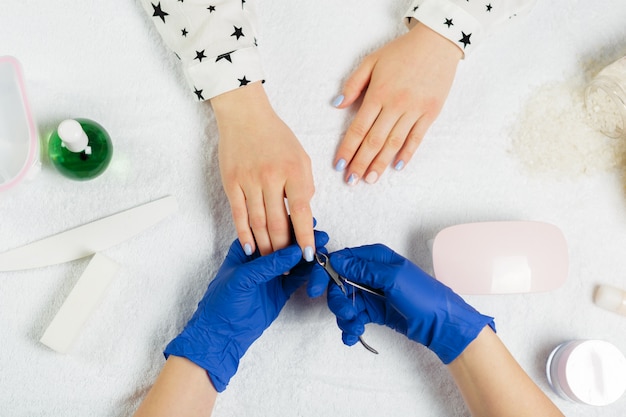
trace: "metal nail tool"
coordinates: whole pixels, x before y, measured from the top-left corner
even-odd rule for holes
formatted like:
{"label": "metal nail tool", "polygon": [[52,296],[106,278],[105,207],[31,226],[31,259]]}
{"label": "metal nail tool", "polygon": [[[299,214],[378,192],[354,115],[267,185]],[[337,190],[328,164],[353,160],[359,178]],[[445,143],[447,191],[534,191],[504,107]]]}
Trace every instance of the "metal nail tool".
{"label": "metal nail tool", "polygon": [[[339,287],[343,294],[347,296],[347,291],[345,284],[349,285],[380,297],[384,297],[384,293],[379,290],[368,287],[364,285],[353,282],[339,275],[334,269],[330,263],[328,256],[322,253],[317,253],[315,256],[317,263],[322,266],[334,283]],[[359,336],[358,340],[364,348],[377,355],[379,352],[368,344]]]}

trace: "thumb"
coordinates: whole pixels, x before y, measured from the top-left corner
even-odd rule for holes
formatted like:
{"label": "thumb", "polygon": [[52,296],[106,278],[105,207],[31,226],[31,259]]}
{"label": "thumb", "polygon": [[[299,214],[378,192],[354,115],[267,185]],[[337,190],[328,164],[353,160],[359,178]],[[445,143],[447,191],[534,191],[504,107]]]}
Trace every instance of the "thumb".
{"label": "thumb", "polygon": [[252,284],[259,284],[267,282],[278,276],[280,276],[289,271],[301,261],[302,257],[302,250],[296,245],[292,245],[265,256],[260,257],[248,263],[241,267],[245,271],[242,275]]}
{"label": "thumb", "polygon": [[371,287],[384,290],[389,288],[392,284],[396,274],[397,261],[403,259],[390,249],[383,245],[376,245],[366,246],[350,249],[345,249],[334,253],[330,255],[330,261],[332,265],[339,274],[358,283],[364,284]]}
{"label": "thumb", "polygon": [[374,66],[374,60],[366,57],[359,66],[349,77],[344,84],[342,93],[343,95],[343,100],[335,107],[340,108],[346,108],[356,101],[356,100],[368,86]]}

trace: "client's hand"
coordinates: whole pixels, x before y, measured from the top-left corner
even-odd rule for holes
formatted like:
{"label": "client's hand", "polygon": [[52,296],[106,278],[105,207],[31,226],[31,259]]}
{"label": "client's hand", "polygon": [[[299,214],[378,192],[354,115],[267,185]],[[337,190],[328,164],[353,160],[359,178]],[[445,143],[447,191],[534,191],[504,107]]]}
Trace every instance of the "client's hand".
{"label": "client's hand", "polygon": [[354,289],[351,285],[345,285],[349,292],[347,296],[342,293],[338,286],[331,284],[328,290],[328,303],[331,310],[337,317],[338,326],[342,329],[344,343],[351,345],[356,343],[359,337],[364,331],[364,324],[371,322],[385,325],[428,347],[446,364],[454,360],[487,324],[494,328],[493,318],[480,314],[449,288],[427,274],[414,264],[383,245],[375,245],[344,249],[330,255],[330,261],[335,270],[342,276],[348,279],[384,291],[384,298],[357,290],[354,306],[351,293]]}
{"label": "client's hand", "polygon": [[[239,242],[235,241],[231,246],[228,254],[216,276],[210,284],[195,313],[181,334],[174,339],[165,349],[165,356],[173,355],[187,358],[206,370],[217,392],[223,391],[237,370],[239,361],[249,347],[275,319],[292,293],[306,281],[310,274],[320,274],[325,272],[319,268],[311,270],[313,265],[302,262],[302,253],[298,246],[292,245],[266,256],[246,256]],[[327,233],[315,231],[315,240],[318,251],[328,242]]]}
{"label": "client's hand", "polygon": [[375,183],[390,163],[399,171],[409,162],[428,129],[440,113],[455,77],[457,65],[463,54],[459,48],[448,40],[426,26],[418,23],[414,28],[366,57],[346,82],[342,94],[335,102],[338,108],[347,108],[360,97],[364,98],[357,113],[339,146],[334,161],[335,169],[345,172],[345,180],[353,186],[362,178],[368,183]]}
{"label": "client's hand", "polygon": [[[240,242],[247,254],[252,254],[256,247],[263,256],[291,244],[291,228],[306,260],[313,261],[314,252],[313,219],[310,203],[314,193],[314,183],[310,159],[294,134],[273,109],[259,81],[216,97],[211,100],[216,117],[220,134],[219,149],[219,159],[222,182],[230,204],[232,215]],[[285,197],[289,208],[289,214],[285,205]]]}

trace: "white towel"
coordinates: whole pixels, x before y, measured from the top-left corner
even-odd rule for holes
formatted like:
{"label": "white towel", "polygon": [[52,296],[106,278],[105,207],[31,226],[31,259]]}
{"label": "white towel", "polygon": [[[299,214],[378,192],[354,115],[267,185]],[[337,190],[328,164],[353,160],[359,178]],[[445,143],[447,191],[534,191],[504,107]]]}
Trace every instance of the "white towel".
{"label": "white towel", "polygon": [[[445,108],[404,172],[387,171],[376,185],[347,186],[332,168],[334,152],[355,111],[334,109],[330,104],[362,57],[406,30],[400,18],[409,3],[366,0],[296,2],[283,0],[260,2],[260,43],[267,75],[266,89],[277,111],[299,138],[312,159],[317,191],[312,204],[320,227],[331,235],[329,250],[381,241],[431,271],[432,264],[427,243],[444,226],[480,220],[535,220],[551,222],[562,229],[569,243],[571,260],[569,280],[561,289],[545,294],[466,297],[480,312],[495,316],[500,337],[530,375],[567,415],[623,417],[626,397],[606,408],[579,407],[552,394],[545,377],[545,361],[551,348],[568,339],[605,339],[626,352],[625,318],[593,306],[592,291],[599,282],[626,288],[626,213],[624,180],[619,169],[607,168],[588,173],[528,172],[515,150],[512,133],[530,99],[547,85],[562,85],[593,68],[600,68],[626,53],[623,2],[539,2],[529,16],[514,27],[486,41],[460,67]],[[88,263],[88,259],[39,269],[0,274],[0,416],[125,416],[133,413],[163,365],[162,348],[185,325],[236,235],[218,173],[216,124],[209,106],[197,103],[189,92],[175,58],[165,49],[137,1],[34,1],[5,3],[0,18],[0,55],[14,55],[22,62],[30,100],[43,138],[65,117],[88,117],[108,128],[116,148],[111,167],[101,178],[79,184],[58,175],[45,160],[43,173],[11,194],[0,195],[0,252],[169,194],[176,195],[181,210],[145,233],[104,252],[122,268],[69,354],[61,356],[37,342]],[[311,300],[301,291],[296,293],[279,317],[243,358],[238,372],[218,401],[214,416],[463,416],[469,414],[447,371],[429,351],[386,328],[368,325],[364,338],[381,353],[376,357],[358,346],[344,347],[336,324],[323,299]],[[561,120],[543,120],[558,125]]]}

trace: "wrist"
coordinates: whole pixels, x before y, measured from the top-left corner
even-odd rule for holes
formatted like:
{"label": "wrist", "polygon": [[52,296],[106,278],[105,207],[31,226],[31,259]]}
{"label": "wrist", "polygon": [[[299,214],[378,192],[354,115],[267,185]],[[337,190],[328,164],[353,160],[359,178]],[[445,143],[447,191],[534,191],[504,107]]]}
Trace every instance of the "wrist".
{"label": "wrist", "polygon": [[439,55],[444,55],[450,59],[459,62],[464,56],[464,52],[460,47],[450,40],[423,23],[416,22],[411,28],[407,34],[410,37],[416,42],[426,43],[431,46],[431,49]]}
{"label": "wrist", "polygon": [[249,111],[269,107],[271,108],[268,98],[263,87],[262,83],[259,81],[227,92],[214,97],[210,101],[217,119],[228,117],[240,117],[241,111]]}
{"label": "wrist", "polygon": [[244,343],[243,347],[239,343],[233,342],[232,337],[211,331],[203,332],[204,340],[197,340],[189,335],[187,327],[183,332],[168,344],[164,351],[165,357],[175,356],[184,358],[205,370],[208,375],[213,386],[217,392],[221,392],[225,390],[230,380],[236,373],[241,358],[251,343]]}
{"label": "wrist", "polygon": [[447,365],[458,357],[467,347],[487,326],[496,332],[494,318],[480,313],[467,303],[459,296],[450,290],[446,298],[446,310],[441,314],[442,318],[442,324],[434,330],[431,342],[427,347],[435,353],[443,363]]}

